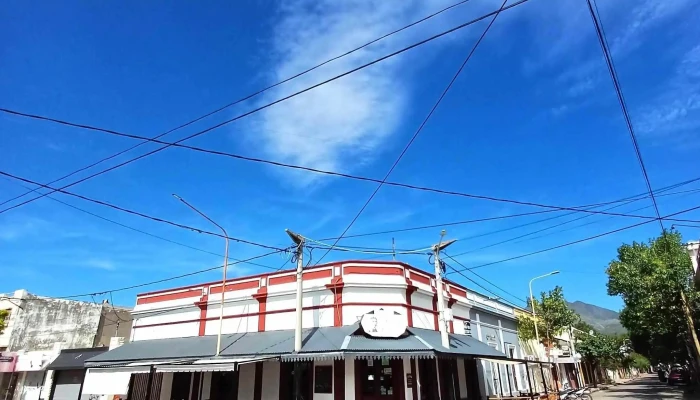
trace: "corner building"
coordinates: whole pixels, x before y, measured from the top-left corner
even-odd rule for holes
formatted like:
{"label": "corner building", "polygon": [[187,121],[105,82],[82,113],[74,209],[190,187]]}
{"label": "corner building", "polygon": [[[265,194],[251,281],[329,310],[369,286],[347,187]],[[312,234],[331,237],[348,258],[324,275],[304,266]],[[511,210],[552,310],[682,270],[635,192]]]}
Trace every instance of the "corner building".
{"label": "corner building", "polygon": [[[526,358],[520,347],[513,308],[451,282],[444,282],[445,302],[453,317],[448,323],[450,347],[442,347],[438,327],[437,299],[434,276],[402,262],[345,261],[325,264],[303,270],[302,351],[294,353],[294,337],[296,297],[296,271],[283,271],[228,280],[224,288],[219,281],[137,295],[131,342],[87,361],[89,369],[83,387],[83,394],[141,400],[293,400],[295,391],[295,365],[300,377],[299,393],[306,399],[325,400],[354,399],[363,400],[484,399],[501,395],[507,396],[529,391],[525,366],[514,360]],[[215,357],[222,293],[225,298],[220,357]]]}

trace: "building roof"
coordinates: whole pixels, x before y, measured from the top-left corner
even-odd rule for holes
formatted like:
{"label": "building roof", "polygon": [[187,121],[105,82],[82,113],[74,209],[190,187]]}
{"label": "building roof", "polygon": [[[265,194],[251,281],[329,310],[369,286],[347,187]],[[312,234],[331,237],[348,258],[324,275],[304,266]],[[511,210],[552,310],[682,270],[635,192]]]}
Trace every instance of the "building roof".
{"label": "building roof", "polygon": [[[405,334],[398,338],[376,338],[365,335],[357,323],[349,326],[335,327],[319,327],[302,330],[302,349],[296,356],[311,356],[326,353],[371,353],[375,354],[388,353],[406,353],[435,354],[498,358],[505,358],[504,354],[470,336],[450,334],[450,348],[446,349],[441,346],[440,332],[424,329],[408,328]],[[217,336],[198,336],[193,337],[136,341],[121,346],[113,350],[89,359],[90,366],[99,366],[137,362],[150,362],[177,361],[215,357]],[[277,331],[253,332],[223,335],[221,357],[264,356],[288,356],[294,354],[294,330],[281,330]]]}
{"label": "building roof", "polygon": [[52,363],[47,366],[46,370],[59,370],[82,369],[86,368],[85,365],[85,361],[108,351],[108,347],[100,347],[98,348],[88,348],[70,349],[62,350],[56,359]]}

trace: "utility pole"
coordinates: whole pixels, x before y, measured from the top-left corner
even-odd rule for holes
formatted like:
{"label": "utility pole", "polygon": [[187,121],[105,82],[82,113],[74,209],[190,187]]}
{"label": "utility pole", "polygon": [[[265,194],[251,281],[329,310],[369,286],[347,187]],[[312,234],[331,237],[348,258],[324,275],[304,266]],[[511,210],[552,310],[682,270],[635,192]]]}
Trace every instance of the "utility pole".
{"label": "utility pole", "polygon": [[[296,289],[296,316],[295,333],[294,352],[297,353],[301,351],[302,345],[302,327],[303,301],[303,257],[304,237],[285,228],[285,231],[296,245],[295,254],[297,264],[296,275],[297,288]],[[301,371],[300,364],[297,360],[294,365],[294,395],[296,400],[301,399]]]}
{"label": "utility pole", "polygon": [[442,347],[449,348],[449,338],[447,330],[447,323],[444,300],[442,274],[442,267],[439,256],[441,251],[456,241],[457,240],[451,240],[444,242],[442,241],[447,231],[441,230],[440,239],[439,243],[433,246],[434,260],[437,297],[438,321],[441,338]]}
{"label": "utility pole", "polygon": [[226,289],[226,285],[228,261],[229,245],[230,240],[225,229],[209,217],[176,194],[171,194],[177,199],[221,230],[225,239],[225,247],[223,269],[222,288],[221,295],[220,308],[219,323],[217,339],[216,356],[219,357],[221,350],[221,341],[224,310],[224,301]]}

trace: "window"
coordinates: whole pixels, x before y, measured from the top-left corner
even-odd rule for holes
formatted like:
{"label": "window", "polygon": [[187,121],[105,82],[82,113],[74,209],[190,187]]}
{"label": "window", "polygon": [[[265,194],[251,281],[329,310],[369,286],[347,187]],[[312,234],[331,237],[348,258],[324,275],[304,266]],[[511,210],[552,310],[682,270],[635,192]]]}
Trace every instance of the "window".
{"label": "window", "polygon": [[333,367],[329,365],[320,365],[315,367],[315,376],[314,393],[325,393],[329,394],[332,393],[333,373]]}
{"label": "window", "polygon": [[361,371],[362,369],[361,378],[362,392],[363,396],[394,396],[393,370],[389,359],[382,359],[380,360],[362,360]]}

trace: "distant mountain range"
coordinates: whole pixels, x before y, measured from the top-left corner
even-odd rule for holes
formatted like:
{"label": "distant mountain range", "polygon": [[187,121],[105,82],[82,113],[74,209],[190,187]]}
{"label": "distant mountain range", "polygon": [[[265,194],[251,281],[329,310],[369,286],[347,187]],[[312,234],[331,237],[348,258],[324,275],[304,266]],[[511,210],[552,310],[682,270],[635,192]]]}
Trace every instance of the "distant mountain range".
{"label": "distant mountain range", "polygon": [[621,324],[619,320],[619,313],[611,310],[583,302],[579,301],[572,302],[567,302],[568,306],[579,314],[584,321],[593,326],[593,328],[602,333],[611,334],[617,334],[627,332]]}

